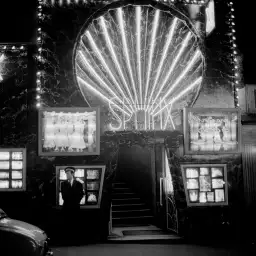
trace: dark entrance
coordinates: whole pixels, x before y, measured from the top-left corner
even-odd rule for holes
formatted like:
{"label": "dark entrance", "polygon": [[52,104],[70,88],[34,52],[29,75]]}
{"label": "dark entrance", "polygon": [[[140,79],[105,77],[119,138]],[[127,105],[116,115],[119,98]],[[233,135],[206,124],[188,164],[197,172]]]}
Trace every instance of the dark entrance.
{"label": "dark entrance", "polygon": [[170,230],[176,233],[178,232],[178,225],[177,212],[174,197],[174,191],[173,187],[170,167],[168,161],[168,150],[166,150],[163,139],[146,146],[136,145],[128,146],[124,144],[120,146],[119,151],[118,163],[115,180],[113,185],[112,202],[112,223],[113,227],[118,226],[133,226],[154,225],[164,230]]}

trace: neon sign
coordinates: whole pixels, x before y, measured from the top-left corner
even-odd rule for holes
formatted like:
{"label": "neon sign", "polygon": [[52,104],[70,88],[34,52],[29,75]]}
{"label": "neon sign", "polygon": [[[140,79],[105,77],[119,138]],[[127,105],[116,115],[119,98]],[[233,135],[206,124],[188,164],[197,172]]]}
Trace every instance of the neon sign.
{"label": "neon sign", "polygon": [[108,106],[114,120],[109,125],[110,130],[129,130],[133,129],[140,130],[175,130],[175,124],[172,116],[186,106],[192,105],[201,86],[204,63],[204,58],[198,44],[198,37],[197,33],[185,16],[177,11],[148,5],[136,5],[130,4],[124,5],[123,3],[107,9],[98,16],[94,16],[86,23],[86,27],[81,32],[78,38],[74,56],[75,72],[78,84],[82,93],[86,99],[86,93],[90,92],[95,97],[101,100]]}

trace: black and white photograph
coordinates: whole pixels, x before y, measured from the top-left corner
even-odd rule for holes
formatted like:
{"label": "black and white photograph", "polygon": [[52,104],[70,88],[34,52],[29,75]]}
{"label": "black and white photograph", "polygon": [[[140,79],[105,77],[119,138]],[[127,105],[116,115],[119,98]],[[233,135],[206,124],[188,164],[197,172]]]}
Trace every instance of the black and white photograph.
{"label": "black and white photograph", "polygon": [[256,75],[255,1],[228,0],[2,0],[0,7],[1,32],[0,37],[0,256],[80,256],[84,255],[109,256],[193,256],[256,255]]}

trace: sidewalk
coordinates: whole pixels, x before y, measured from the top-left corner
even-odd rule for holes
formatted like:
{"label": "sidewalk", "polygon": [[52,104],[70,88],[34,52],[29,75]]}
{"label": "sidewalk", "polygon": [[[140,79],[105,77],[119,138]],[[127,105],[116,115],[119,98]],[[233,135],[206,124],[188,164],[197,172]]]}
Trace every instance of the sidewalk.
{"label": "sidewalk", "polygon": [[243,250],[233,249],[228,249],[211,247],[195,245],[181,244],[99,244],[95,245],[90,245],[78,247],[65,247],[53,248],[54,256],[85,256],[83,255],[94,256],[141,256],[189,256],[230,256],[249,255],[253,255]]}

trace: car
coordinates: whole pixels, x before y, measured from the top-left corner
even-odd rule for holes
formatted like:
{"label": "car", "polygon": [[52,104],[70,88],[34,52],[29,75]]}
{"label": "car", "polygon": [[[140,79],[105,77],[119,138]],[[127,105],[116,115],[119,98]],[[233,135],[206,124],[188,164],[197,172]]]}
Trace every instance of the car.
{"label": "car", "polygon": [[38,256],[51,256],[54,254],[48,246],[49,244],[49,239],[44,231],[39,228],[35,226],[22,221],[16,220],[9,218],[5,212],[0,208],[0,254],[6,256]]}

